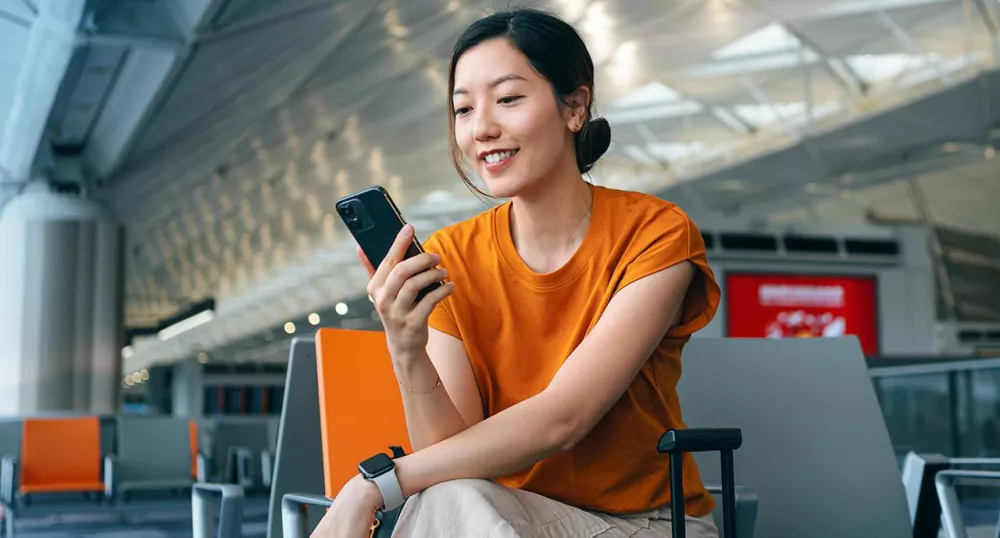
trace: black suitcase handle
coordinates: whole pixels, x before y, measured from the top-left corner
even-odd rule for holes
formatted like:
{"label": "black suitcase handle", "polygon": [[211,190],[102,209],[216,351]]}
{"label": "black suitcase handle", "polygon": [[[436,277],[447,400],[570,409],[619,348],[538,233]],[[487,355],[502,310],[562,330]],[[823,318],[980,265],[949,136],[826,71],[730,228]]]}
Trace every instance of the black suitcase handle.
{"label": "black suitcase handle", "polygon": [[736,538],[736,516],[734,464],[733,452],[742,446],[742,431],[737,428],[704,428],[698,429],[670,430],[663,434],[658,443],[658,452],[670,454],[670,483],[673,538],[686,538],[683,484],[683,455],[687,452],[701,452],[716,451],[720,452],[723,505],[723,528],[724,538]]}

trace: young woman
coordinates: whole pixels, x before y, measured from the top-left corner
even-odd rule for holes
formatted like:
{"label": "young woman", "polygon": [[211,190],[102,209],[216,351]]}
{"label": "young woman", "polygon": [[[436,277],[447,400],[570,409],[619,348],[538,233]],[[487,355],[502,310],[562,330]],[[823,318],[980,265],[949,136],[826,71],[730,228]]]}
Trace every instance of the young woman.
{"label": "young woman", "polygon": [[[449,80],[453,161],[467,185],[469,167],[483,180],[490,195],[510,201],[436,233],[424,244],[428,253],[402,262],[402,255],[414,236],[411,227],[403,230],[387,260],[376,269],[361,256],[371,275],[368,291],[381,318],[401,391],[414,453],[395,460],[393,469],[371,469],[377,480],[359,475],[344,487],[314,536],[367,537],[375,509],[395,507],[406,498],[394,536],[417,537],[625,537],[670,536],[668,460],[656,451],[657,438],[666,430],[684,427],[675,388],[681,372],[681,350],[692,334],[715,315],[719,294],[698,229],[676,205],[648,195],[593,186],[582,178],[611,143],[608,123],[591,118],[595,67],[585,45],[571,26],[553,16],[528,9],[493,14],[472,24],[456,43]],[[688,457],[684,471],[688,537],[717,537],[710,513],[715,504],[702,485],[694,460]],[[448,278],[449,283],[416,302],[417,292],[430,283]]]}

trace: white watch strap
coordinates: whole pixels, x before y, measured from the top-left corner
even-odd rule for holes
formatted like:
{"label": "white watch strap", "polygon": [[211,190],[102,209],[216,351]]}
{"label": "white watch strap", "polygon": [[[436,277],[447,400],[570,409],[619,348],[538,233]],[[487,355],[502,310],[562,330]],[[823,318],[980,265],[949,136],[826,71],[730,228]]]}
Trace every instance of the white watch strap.
{"label": "white watch strap", "polygon": [[376,477],[372,480],[377,486],[382,494],[384,505],[383,511],[390,511],[402,505],[405,501],[394,468],[388,472]]}

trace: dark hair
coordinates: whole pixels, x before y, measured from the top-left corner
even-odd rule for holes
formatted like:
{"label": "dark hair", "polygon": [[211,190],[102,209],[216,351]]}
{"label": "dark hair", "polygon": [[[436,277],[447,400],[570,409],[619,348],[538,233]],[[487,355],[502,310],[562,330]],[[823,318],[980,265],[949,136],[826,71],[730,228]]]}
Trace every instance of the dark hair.
{"label": "dark hair", "polygon": [[[448,92],[449,98],[454,90],[456,65],[461,56],[470,49],[486,41],[497,38],[503,38],[525,55],[532,68],[550,83],[558,100],[564,104],[568,97],[582,86],[589,90],[591,97],[587,107],[587,120],[574,137],[576,161],[580,173],[586,173],[609,148],[611,137],[610,126],[604,118],[591,119],[594,99],[594,63],[583,40],[573,27],[556,16],[539,10],[523,8],[492,14],[476,21],[459,37],[453,51],[449,72]],[[455,118],[449,102],[449,125],[452,162],[465,183],[476,192],[488,196],[473,185],[461,165],[461,154],[454,135]]]}

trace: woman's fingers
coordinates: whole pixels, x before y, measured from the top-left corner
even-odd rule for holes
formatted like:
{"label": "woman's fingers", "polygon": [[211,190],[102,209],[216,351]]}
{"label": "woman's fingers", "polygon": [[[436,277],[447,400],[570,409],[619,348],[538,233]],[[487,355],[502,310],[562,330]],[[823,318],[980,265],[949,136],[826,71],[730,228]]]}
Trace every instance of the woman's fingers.
{"label": "woman's fingers", "polygon": [[411,312],[411,315],[417,317],[418,319],[425,320],[429,317],[432,311],[437,304],[452,294],[456,285],[452,282],[448,282],[429,293],[418,302]]}
{"label": "woman's fingers", "polygon": [[[404,285],[409,280],[421,273],[436,266],[440,262],[440,258],[437,254],[423,253],[411,258],[407,259],[399,263],[393,268],[384,282],[380,290],[380,294],[394,299],[391,300],[396,301]],[[405,306],[408,309],[413,300],[412,296]]]}
{"label": "woman's fingers", "polygon": [[405,315],[412,309],[420,291],[433,283],[442,281],[446,278],[447,274],[446,270],[442,268],[430,268],[414,275],[404,281],[397,294],[395,304],[396,314],[400,316]]}

